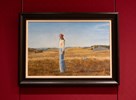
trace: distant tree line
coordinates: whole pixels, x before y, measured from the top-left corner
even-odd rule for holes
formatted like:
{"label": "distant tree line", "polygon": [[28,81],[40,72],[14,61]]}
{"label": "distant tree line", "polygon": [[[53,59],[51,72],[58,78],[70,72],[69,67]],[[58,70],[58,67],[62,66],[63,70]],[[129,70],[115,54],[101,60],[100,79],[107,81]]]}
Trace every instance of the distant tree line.
{"label": "distant tree line", "polygon": [[99,48],[102,47],[100,48],[110,49],[110,46],[108,45],[94,45],[90,47],[92,48],[90,49],[94,50],[95,48]]}
{"label": "distant tree line", "polygon": [[28,52],[40,53],[44,51],[42,50],[40,50],[32,48],[28,48]]}

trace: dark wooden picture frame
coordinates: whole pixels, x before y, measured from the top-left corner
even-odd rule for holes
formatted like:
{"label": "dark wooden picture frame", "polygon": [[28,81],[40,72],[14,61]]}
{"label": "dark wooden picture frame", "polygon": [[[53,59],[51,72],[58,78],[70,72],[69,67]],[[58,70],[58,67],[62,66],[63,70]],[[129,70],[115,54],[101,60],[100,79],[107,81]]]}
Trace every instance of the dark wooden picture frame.
{"label": "dark wooden picture frame", "polygon": [[[42,86],[40,85],[47,86],[73,86],[71,85],[78,86],[109,86],[118,85],[119,83],[119,55],[118,48],[119,50],[118,43],[118,13],[116,12],[110,12],[106,13],[24,13],[20,14],[20,26],[19,45],[19,85],[22,86]],[[70,23],[72,26],[72,21],[75,23],[79,23],[82,27],[82,23],[87,23],[89,20],[90,22],[89,23],[96,22],[103,23],[106,21],[107,23],[111,23],[109,24],[110,30],[110,35],[107,35],[109,39],[110,43],[110,44],[108,47],[110,57],[109,59],[109,63],[111,67],[109,68],[110,70],[110,77],[106,77],[102,75],[102,77],[97,77],[97,74],[93,76],[89,76],[84,75],[80,77],[80,75],[78,76],[77,74],[73,77],[66,75],[64,77],[60,75],[62,77],[57,76],[57,74],[49,78],[47,74],[46,77],[39,77],[36,75],[31,77],[31,75],[29,75],[27,71],[29,70],[28,67],[28,49],[30,44],[28,38],[30,24],[28,28],[28,24],[30,23],[34,23],[35,24],[36,22],[40,23],[41,22],[48,23],[52,25],[55,25],[51,23],[53,22],[60,23]],[[34,54],[41,51],[35,51],[37,50],[32,48],[31,47],[30,51],[36,52],[31,54]],[[103,48],[102,45],[97,44],[99,45],[95,46],[98,47]],[[93,46],[90,48],[88,48],[89,50],[96,47]],[[52,26],[51,25],[52,29],[49,30],[53,30],[54,27]],[[35,28],[34,25],[33,26],[32,24],[33,29]],[[96,60],[95,58],[92,59]],[[30,34],[29,37],[31,37]],[[39,64],[38,68],[40,66]],[[28,78],[27,76],[28,74]]]}

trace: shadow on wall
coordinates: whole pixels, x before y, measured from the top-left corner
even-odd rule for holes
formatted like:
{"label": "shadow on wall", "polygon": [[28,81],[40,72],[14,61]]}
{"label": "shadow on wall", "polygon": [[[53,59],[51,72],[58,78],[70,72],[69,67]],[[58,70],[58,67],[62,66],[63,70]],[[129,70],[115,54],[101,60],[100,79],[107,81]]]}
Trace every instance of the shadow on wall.
{"label": "shadow on wall", "polygon": [[20,89],[20,93],[23,94],[117,94],[117,87],[115,86],[116,87],[112,86],[114,87],[21,87]]}

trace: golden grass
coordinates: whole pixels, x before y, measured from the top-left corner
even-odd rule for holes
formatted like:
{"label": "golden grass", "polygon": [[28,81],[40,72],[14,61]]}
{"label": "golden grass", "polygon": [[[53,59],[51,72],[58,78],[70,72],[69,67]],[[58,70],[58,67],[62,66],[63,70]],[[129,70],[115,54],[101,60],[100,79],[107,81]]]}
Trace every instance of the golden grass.
{"label": "golden grass", "polygon": [[110,75],[110,61],[109,57],[110,53],[109,50],[97,51],[93,51],[89,48],[67,48],[65,51],[65,60],[66,70],[64,73],[60,73],[59,68],[59,53],[57,49],[50,49],[39,53],[29,52],[28,59],[28,75],[31,76],[46,76],[50,75],[59,76],[63,75],[74,76],[82,75],[95,76],[105,76]]}

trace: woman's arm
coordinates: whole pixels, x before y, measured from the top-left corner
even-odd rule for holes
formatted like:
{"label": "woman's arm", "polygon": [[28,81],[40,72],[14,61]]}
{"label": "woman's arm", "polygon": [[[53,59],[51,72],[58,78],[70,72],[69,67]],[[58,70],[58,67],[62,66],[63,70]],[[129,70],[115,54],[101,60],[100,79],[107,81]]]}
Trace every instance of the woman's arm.
{"label": "woman's arm", "polygon": [[64,55],[65,49],[65,40],[63,40],[62,45],[62,52]]}

